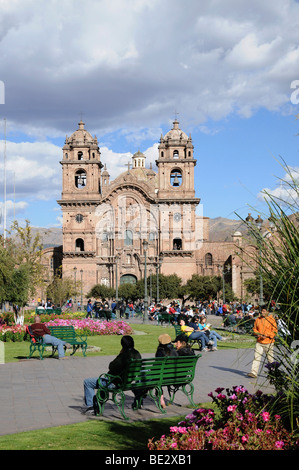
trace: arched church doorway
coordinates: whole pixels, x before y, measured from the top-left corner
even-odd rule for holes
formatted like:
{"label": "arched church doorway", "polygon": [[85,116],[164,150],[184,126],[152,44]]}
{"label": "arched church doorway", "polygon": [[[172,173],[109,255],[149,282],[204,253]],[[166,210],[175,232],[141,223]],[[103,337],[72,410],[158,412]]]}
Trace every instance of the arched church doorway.
{"label": "arched church doorway", "polygon": [[126,275],[121,276],[120,280],[120,284],[130,283],[131,284],[136,284],[137,282],[137,280],[136,276],[130,274],[126,274]]}

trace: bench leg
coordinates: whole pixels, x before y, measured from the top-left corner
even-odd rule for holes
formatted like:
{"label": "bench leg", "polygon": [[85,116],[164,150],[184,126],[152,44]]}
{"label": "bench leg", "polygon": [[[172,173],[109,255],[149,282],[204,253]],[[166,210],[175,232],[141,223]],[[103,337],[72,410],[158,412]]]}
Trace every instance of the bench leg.
{"label": "bench leg", "polygon": [[163,393],[162,392],[162,388],[158,386],[157,385],[154,389],[150,389],[148,392],[148,393],[153,400],[154,400],[155,404],[160,411],[164,414],[166,413],[166,410],[162,408],[161,403],[161,397]]}

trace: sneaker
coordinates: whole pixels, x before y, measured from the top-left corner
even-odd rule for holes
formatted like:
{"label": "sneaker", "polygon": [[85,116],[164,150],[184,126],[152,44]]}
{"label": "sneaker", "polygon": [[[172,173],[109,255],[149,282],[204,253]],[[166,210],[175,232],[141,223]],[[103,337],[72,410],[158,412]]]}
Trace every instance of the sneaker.
{"label": "sneaker", "polygon": [[200,351],[202,352],[206,352],[210,350],[208,348],[204,348]]}
{"label": "sneaker", "polygon": [[217,347],[213,347],[212,346],[211,351],[216,351],[217,349]]}
{"label": "sneaker", "polygon": [[253,378],[257,378],[257,377],[253,372],[252,374],[251,372],[247,374],[247,377]]}
{"label": "sneaker", "polygon": [[65,360],[70,358],[67,356],[62,356],[64,357],[59,357],[59,360]]}
{"label": "sneaker", "polygon": [[94,409],[93,407],[89,407],[83,406],[81,412],[81,413],[86,415],[93,414],[94,414]]}
{"label": "sneaker", "polygon": [[213,345],[214,343],[211,339],[208,343],[208,345]]}

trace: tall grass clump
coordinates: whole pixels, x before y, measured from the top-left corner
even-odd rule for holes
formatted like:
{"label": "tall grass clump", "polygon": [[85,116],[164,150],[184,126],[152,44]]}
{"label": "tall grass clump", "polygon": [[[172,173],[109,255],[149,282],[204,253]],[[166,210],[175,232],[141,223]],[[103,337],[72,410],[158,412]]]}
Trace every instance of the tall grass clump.
{"label": "tall grass clump", "polygon": [[[264,189],[263,194],[267,206],[269,229],[265,232],[257,228],[257,225],[249,220],[245,221],[250,238],[256,247],[256,251],[252,251],[246,255],[258,268],[263,284],[271,294],[267,306],[269,310],[275,304],[278,308],[274,311],[278,324],[280,333],[277,337],[276,344],[277,362],[267,365],[270,382],[275,386],[281,412],[292,428],[298,428],[299,420],[299,329],[298,325],[299,315],[299,235],[298,231],[299,221],[299,175],[298,170],[288,167],[283,160],[282,165],[286,173],[285,177],[279,180],[279,186],[277,191],[271,192]],[[246,253],[246,246],[242,250]]]}

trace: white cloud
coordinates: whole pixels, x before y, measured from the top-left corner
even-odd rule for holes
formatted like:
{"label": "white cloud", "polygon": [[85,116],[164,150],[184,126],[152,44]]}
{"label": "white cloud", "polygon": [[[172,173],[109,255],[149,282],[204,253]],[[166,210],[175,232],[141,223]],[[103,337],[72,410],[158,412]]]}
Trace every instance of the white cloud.
{"label": "white cloud", "polygon": [[202,125],[208,118],[220,119],[235,111],[246,117],[259,108],[277,109],[289,101],[291,81],[299,78],[298,51],[299,4],[293,0],[278,0],[274,3],[270,0],[248,2],[237,0],[203,2],[188,0],[188,6],[177,0],[136,0],[66,1],[50,0],[16,0],[12,2],[2,2],[0,43],[1,71],[6,93],[6,107],[15,126],[23,126],[26,121],[33,132],[41,133],[43,127],[45,135],[69,132],[80,111],[84,112],[86,122],[91,122],[99,135],[109,128],[120,129],[125,125],[138,128],[141,122],[146,128],[164,124],[177,107],[186,120],[196,125]]}

